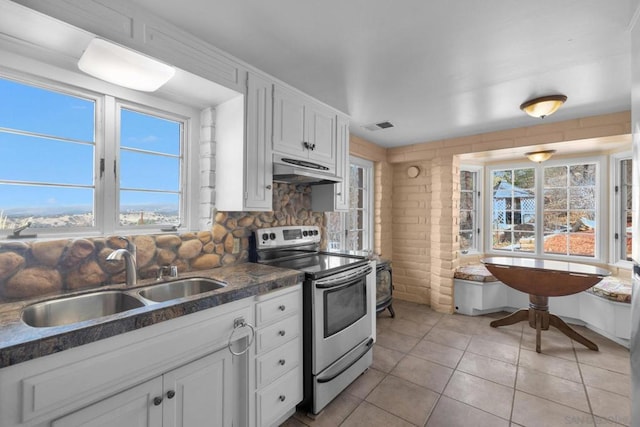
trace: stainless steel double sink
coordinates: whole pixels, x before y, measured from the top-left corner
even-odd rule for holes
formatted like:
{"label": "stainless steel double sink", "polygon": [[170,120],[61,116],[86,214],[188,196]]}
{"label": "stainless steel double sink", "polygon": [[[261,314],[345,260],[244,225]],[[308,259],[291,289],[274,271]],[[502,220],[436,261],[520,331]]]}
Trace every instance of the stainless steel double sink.
{"label": "stainless steel double sink", "polygon": [[49,327],[67,325],[119,313],[157,303],[169,301],[200,294],[225,287],[227,283],[205,278],[188,278],[145,287],[138,290],[108,290],[68,297],[63,297],[30,305],[24,308],[22,315],[23,322],[32,327]]}

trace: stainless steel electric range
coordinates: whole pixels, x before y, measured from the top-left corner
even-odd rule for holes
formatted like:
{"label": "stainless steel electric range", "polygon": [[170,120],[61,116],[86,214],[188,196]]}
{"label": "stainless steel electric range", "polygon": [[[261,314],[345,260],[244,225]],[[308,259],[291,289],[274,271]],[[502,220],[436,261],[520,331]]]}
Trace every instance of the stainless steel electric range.
{"label": "stainless steel electric range", "polygon": [[304,398],[302,405],[311,413],[317,414],[346,387],[371,365],[375,325],[375,263],[363,257],[318,251],[321,238],[319,226],[283,226],[256,230],[250,244],[250,257],[251,261],[283,268],[295,269],[306,273],[303,288]]}

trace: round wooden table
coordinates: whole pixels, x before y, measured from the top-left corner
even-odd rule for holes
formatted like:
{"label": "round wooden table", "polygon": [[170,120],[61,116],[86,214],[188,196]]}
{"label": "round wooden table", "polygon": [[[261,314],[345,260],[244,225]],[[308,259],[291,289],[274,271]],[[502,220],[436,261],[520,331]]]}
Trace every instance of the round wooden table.
{"label": "round wooden table", "polygon": [[541,353],[541,330],[548,330],[550,324],[572,339],[597,352],[598,346],[574,330],[557,316],[549,313],[548,297],[553,296],[564,296],[573,294],[589,289],[611,273],[607,270],[593,266],[578,263],[524,258],[498,257],[491,257],[480,260],[488,270],[499,280],[506,285],[515,289],[529,294],[529,308],[517,311],[503,318],[491,322],[489,326],[496,327],[510,325],[522,321],[528,320],[530,327],[536,329],[536,352]]}

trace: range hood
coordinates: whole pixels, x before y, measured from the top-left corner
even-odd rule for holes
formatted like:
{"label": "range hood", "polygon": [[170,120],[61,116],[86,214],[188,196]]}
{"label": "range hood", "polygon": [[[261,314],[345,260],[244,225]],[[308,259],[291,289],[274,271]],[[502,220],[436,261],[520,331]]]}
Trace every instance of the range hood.
{"label": "range hood", "polygon": [[342,182],[342,178],[338,177],[334,174],[330,172],[328,167],[307,161],[279,156],[274,156],[273,171],[273,181],[286,183],[319,185],[320,184],[332,184]]}

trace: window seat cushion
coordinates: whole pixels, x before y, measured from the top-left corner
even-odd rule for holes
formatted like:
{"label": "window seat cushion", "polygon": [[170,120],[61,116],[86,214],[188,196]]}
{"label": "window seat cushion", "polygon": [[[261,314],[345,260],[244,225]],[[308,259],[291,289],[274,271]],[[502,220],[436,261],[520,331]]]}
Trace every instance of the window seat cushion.
{"label": "window seat cushion", "polygon": [[630,303],[631,301],[632,284],[616,277],[611,276],[605,278],[587,291],[596,295],[619,302]]}
{"label": "window seat cushion", "polygon": [[494,282],[498,281],[486,268],[483,264],[468,264],[470,265],[461,266],[457,268],[454,274],[454,278],[457,279],[480,282]]}

